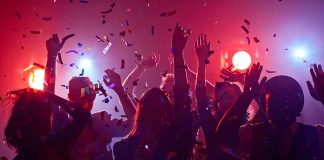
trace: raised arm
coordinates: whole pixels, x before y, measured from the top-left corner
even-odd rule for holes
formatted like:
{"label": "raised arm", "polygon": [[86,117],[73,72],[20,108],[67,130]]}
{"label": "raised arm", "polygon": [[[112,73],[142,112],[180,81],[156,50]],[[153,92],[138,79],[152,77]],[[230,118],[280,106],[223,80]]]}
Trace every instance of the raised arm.
{"label": "raised arm", "polygon": [[46,41],[47,55],[47,60],[45,70],[45,81],[47,85],[44,86],[44,91],[48,91],[52,93],[55,93],[55,87],[56,69],[56,59],[59,52],[65,44],[66,40],[74,36],[74,34],[69,35],[63,38],[61,43],[57,34],[53,34],[51,38]]}
{"label": "raised arm", "polygon": [[176,159],[188,159],[191,154],[193,145],[192,136],[192,116],[190,110],[191,110],[190,103],[191,101],[189,95],[189,86],[187,82],[186,70],[186,66],[184,61],[183,52],[184,48],[186,45],[188,37],[188,33],[178,25],[177,25],[174,32],[172,42],[172,51],[174,59],[174,76],[175,82],[174,87],[174,95],[175,117],[175,121],[177,136],[175,143],[176,153]]}
{"label": "raised arm", "polygon": [[232,137],[233,133],[238,133],[239,129],[241,125],[244,121],[244,117],[247,109],[254,97],[258,95],[260,91],[262,86],[264,85],[266,81],[266,77],[263,78],[259,84],[258,81],[263,67],[258,63],[259,64],[253,64],[249,72],[246,73],[246,77],[245,82],[243,94],[240,96],[233,106],[229,108],[222,118],[218,125],[216,132],[216,135],[219,139],[219,141],[223,147],[228,148],[228,147],[232,147],[238,137]]}
{"label": "raised arm", "polygon": [[147,69],[152,68],[157,66],[160,60],[160,55],[153,53],[153,54],[147,57],[141,61],[136,66],[127,77],[123,83],[123,85],[126,89],[127,87],[127,93],[134,98],[136,97],[135,92],[135,88],[137,87],[133,85],[133,82],[140,78],[141,76]]}
{"label": "raised arm", "polygon": [[310,81],[307,81],[307,85],[310,93],[312,97],[316,100],[321,102],[324,106],[324,73],[321,65],[314,64],[312,68],[310,70],[310,74],[311,74],[314,86],[312,84]]}
{"label": "raised arm", "polygon": [[128,95],[124,90],[122,85],[121,82],[121,76],[112,70],[108,69],[106,70],[105,71],[106,75],[103,78],[104,83],[108,86],[110,86],[114,83],[114,87],[112,88],[116,93],[122,106],[128,121],[127,121],[129,125],[133,125],[132,124],[134,120],[135,111],[136,113],[135,107]]}
{"label": "raised arm", "polygon": [[[69,35],[63,38],[61,43],[57,34],[53,34],[51,38],[50,38],[46,41],[47,55],[47,60],[45,70],[45,79],[46,85],[44,85],[44,91],[49,91],[47,92],[55,93],[56,69],[56,59],[59,51],[61,50],[65,43],[67,39],[75,35],[73,34]],[[68,116],[65,112],[60,110],[60,109],[56,104],[52,104],[51,106],[51,110],[53,114],[52,127],[52,132],[56,133],[56,132],[64,127],[68,121]]]}

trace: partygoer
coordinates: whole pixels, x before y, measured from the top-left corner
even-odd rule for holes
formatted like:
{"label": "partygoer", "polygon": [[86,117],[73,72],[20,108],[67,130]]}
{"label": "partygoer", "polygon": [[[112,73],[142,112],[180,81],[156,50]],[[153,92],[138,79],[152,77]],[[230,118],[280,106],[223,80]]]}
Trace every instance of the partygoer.
{"label": "partygoer", "polygon": [[[68,148],[75,139],[81,132],[90,119],[90,114],[80,106],[69,102],[50,93],[45,93],[41,91],[37,91],[32,89],[24,89],[10,93],[18,96],[18,97],[14,104],[8,123],[5,129],[5,133],[7,144],[15,149],[17,153],[15,160],[45,160],[43,159],[52,160],[69,160]],[[50,134],[51,126],[51,103],[56,103],[62,107],[69,115],[73,117],[73,120],[62,129],[55,134]],[[55,99],[62,101],[58,103]],[[53,101],[52,97],[56,97]]]}
{"label": "partygoer", "polygon": [[[133,117],[135,113],[135,107],[123,89],[121,82],[120,76],[116,73],[109,69],[105,71],[106,75],[103,80],[107,86],[111,86],[111,83],[115,83],[113,89],[117,94],[125,113],[127,120],[117,119],[111,120],[111,116],[105,111],[99,112],[92,114],[91,120],[87,125],[82,132],[70,147],[70,155],[72,159],[84,160],[95,159],[112,159],[112,152],[107,150],[107,146],[111,141],[113,137],[123,137],[130,131],[133,120]],[[73,77],[69,82],[68,88],[69,90],[68,97],[70,101],[80,104],[86,111],[91,112],[96,95],[95,87],[88,77]],[[46,88],[54,88],[55,84],[55,62],[58,52],[62,48],[64,43],[70,36],[63,38],[61,44],[57,35],[53,35],[47,42],[48,57],[46,68],[46,75],[50,75],[47,81],[48,87]],[[57,115],[53,121],[59,129],[66,125],[67,118],[65,113],[61,110],[54,110],[55,115]]]}
{"label": "partygoer", "polygon": [[[304,104],[304,97],[302,89],[298,82],[292,78],[287,76],[276,76],[266,81],[265,76],[259,84],[258,81],[263,67],[259,64],[254,64],[247,75],[243,94],[239,98],[223,117],[217,128],[216,134],[218,136],[224,150],[245,159],[251,159],[278,160],[282,159],[293,160],[323,159],[323,127],[319,126],[316,127],[296,122],[296,118],[299,116]],[[244,112],[253,98],[261,94],[260,100],[266,111],[267,116],[269,120],[263,123],[244,125],[240,127],[244,116]],[[323,72],[316,67],[316,74],[311,70],[312,77],[316,85],[314,91],[320,91],[324,88],[318,86],[323,86]],[[235,146],[235,140],[239,144]],[[323,94],[315,94],[323,96]]]}
{"label": "partygoer", "polygon": [[190,106],[189,90],[187,82],[186,74],[183,56],[183,50],[186,44],[188,36],[183,29],[181,29],[177,24],[172,41],[172,50],[174,55],[175,73],[174,98],[174,103],[173,105],[162,90],[155,88],[153,88],[144,93],[137,105],[137,113],[135,123],[132,130],[127,138],[115,144],[114,149],[114,155],[117,160],[142,159],[142,160],[149,159],[187,159],[192,155],[190,154],[192,147],[192,133]]}

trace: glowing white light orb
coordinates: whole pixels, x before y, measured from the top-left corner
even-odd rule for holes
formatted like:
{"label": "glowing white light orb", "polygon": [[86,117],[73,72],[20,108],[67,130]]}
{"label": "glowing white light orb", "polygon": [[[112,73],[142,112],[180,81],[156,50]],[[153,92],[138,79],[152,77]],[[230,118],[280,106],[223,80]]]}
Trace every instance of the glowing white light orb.
{"label": "glowing white light orb", "polygon": [[247,52],[243,51],[240,51],[236,53],[235,54],[232,59],[232,62],[235,68],[240,70],[244,70],[248,68],[250,66],[251,62],[251,58],[249,54]]}
{"label": "glowing white light orb", "polygon": [[305,58],[306,54],[306,53],[305,49],[301,48],[299,48],[295,50],[294,53],[297,58],[301,58],[301,59]]}
{"label": "glowing white light orb", "polygon": [[36,69],[38,70],[34,70],[33,73],[32,71],[29,77],[29,84],[30,88],[38,89],[39,90],[43,90],[44,88],[44,81],[45,71],[42,69]]}
{"label": "glowing white light orb", "polygon": [[83,58],[85,59],[81,59],[80,62],[80,66],[83,68],[87,68],[91,66],[91,61],[89,59]]}

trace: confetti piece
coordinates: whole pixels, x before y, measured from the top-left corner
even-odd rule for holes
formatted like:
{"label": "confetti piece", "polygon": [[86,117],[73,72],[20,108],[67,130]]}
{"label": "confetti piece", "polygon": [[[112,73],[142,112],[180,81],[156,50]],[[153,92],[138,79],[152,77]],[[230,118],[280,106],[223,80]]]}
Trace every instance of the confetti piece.
{"label": "confetti piece", "polygon": [[246,37],[248,42],[248,45],[250,45],[250,38],[248,37]]}
{"label": "confetti piece", "polygon": [[270,50],[267,48],[264,50],[267,52]]}
{"label": "confetti piece", "polygon": [[284,49],[288,51],[288,48],[286,48]]}
{"label": "confetti piece", "polygon": [[126,35],[126,31],[121,31],[119,34],[119,35],[124,37]]}
{"label": "confetti piece", "polygon": [[127,118],[127,116],[125,115],[119,115],[123,118]]}
{"label": "confetti piece", "polygon": [[137,86],[138,84],[139,79],[135,79],[137,80],[133,81],[133,86]]}
{"label": "confetti piece", "polygon": [[59,64],[63,65],[64,64],[62,58],[61,53],[58,53],[58,58]]}
{"label": "confetti piece", "polygon": [[100,42],[106,42],[100,38],[100,37],[96,35],[96,37],[99,43]]}
{"label": "confetti piece", "polygon": [[245,24],[249,26],[250,24],[250,22],[246,19],[244,20]]}
{"label": "confetti piece", "polygon": [[40,31],[30,31],[31,34],[40,34],[42,32]]}
{"label": "confetti piece", "polygon": [[102,102],[107,103],[109,103],[109,99],[108,98],[104,98],[106,99],[102,100]]}
{"label": "confetti piece", "polygon": [[86,54],[83,52],[82,51],[81,56],[84,56]]}
{"label": "confetti piece", "polygon": [[27,37],[26,34],[23,34],[23,38],[26,38]]}
{"label": "confetti piece", "polygon": [[126,26],[129,26],[129,23],[127,19],[125,20]]}
{"label": "confetti piece", "polygon": [[273,37],[276,37],[278,35],[274,34],[273,33]]}
{"label": "confetti piece", "polygon": [[88,1],[84,0],[80,0],[80,3],[88,3]]}
{"label": "confetti piece", "polygon": [[20,13],[17,11],[15,12],[17,13],[15,13],[18,19],[21,20],[21,18],[22,18]]}
{"label": "confetti piece", "polygon": [[80,42],[76,45],[80,48],[82,47],[82,44]]}
{"label": "confetti piece", "polygon": [[101,11],[102,14],[107,14],[112,12],[112,9],[110,9],[106,11]]}
{"label": "confetti piece", "polygon": [[125,69],[125,60],[123,59],[121,59],[121,68],[119,69]]}
{"label": "confetti piece", "polygon": [[106,91],[103,87],[104,86],[100,86],[99,89],[99,90],[106,98],[108,95]]}
{"label": "confetti piece", "polygon": [[256,37],[253,38],[253,39],[255,43],[259,43],[261,41]]}
{"label": "confetti piece", "polygon": [[43,17],[42,19],[45,21],[49,21],[53,19],[50,17]]}
{"label": "confetti piece", "polygon": [[115,2],[114,2],[110,5],[112,9],[113,8],[115,7]]}
{"label": "confetti piece", "polygon": [[102,20],[102,24],[105,24],[106,22],[106,20]]}
{"label": "confetti piece", "polygon": [[116,105],[114,108],[115,112],[119,112],[118,107]]}
{"label": "confetti piece", "polygon": [[108,97],[111,99],[114,97],[110,96]]}
{"label": "confetti piece", "polygon": [[24,47],[25,46],[21,46],[20,50],[21,48],[23,51]]}
{"label": "confetti piece", "polygon": [[167,16],[167,13],[165,12],[163,12],[159,14],[161,15],[159,16],[163,17]]}
{"label": "confetti piece", "polygon": [[68,89],[68,85],[61,85],[61,87],[63,87],[67,89]]}
{"label": "confetti piece", "polygon": [[125,45],[129,47],[133,46],[135,45],[124,40]]}
{"label": "confetti piece", "polygon": [[112,45],[111,41],[110,43],[109,41],[107,45],[103,50],[103,54],[107,54],[107,53]]}
{"label": "confetti piece", "polygon": [[154,35],[154,26],[152,26],[151,29],[151,34]]}
{"label": "confetti piece", "polygon": [[248,33],[249,35],[249,30],[244,26],[241,26],[241,27],[247,35]]}
{"label": "confetti piece", "polygon": [[74,50],[70,50],[65,52],[66,53],[73,53],[78,54],[78,52]]}
{"label": "confetti piece", "polygon": [[81,74],[80,72],[79,76],[83,76],[84,74],[84,69],[82,69]]}
{"label": "confetti piece", "polygon": [[172,16],[176,14],[176,10],[172,11],[167,14],[167,18],[168,17]]}
{"label": "confetti piece", "polygon": [[276,73],[276,71],[266,70],[264,70],[268,73]]}

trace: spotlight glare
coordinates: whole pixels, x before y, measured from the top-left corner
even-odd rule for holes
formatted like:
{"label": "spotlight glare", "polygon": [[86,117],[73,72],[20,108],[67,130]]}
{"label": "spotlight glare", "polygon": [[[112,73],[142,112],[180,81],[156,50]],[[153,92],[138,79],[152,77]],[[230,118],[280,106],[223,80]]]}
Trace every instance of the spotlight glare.
{"label": "spotlight glare", "polygon": [[80,66],[83,68],[87,68],[91,66],[91,61],[90,60],[85,58],[86,59],[81,59],[80,62]]}
{"label": "spotlight glare", "polygon": [[235,68],[240,70],[244,70],[248,68],[250,66],[251,62],[251,58],[249,54],[247,52],[243,51],[239,51],[236,53],[235,54],[232,59],[232,62]]}
{"label": "spotlight glare", "polygon": [[306,54],[306,53],[305,49],[301,48],[297,48],[299,49],[296,49],[294,53],[297,58],[301,58],[301,59],[305,58]]}

